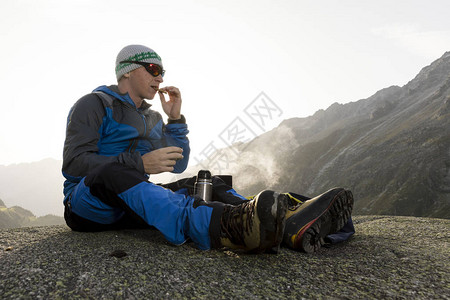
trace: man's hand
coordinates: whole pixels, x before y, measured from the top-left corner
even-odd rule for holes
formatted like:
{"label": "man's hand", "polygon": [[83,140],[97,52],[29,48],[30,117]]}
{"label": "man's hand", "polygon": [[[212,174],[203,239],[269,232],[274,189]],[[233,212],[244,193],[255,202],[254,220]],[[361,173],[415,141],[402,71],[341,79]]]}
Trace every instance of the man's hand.
{"label": "man's hand", "polygon": [[180,92],[178,88],[172,86],[169,86],[162,88],[159,90],[167,92],[169,99],[170,100],[166,101],[165,96],[162,92],[157,93],[159,94],[163,110],[171,120],[177,120],[181,118],[181,105],[182,101]]}
{"label": "man's hand", "polygon": [[142,156],[142,159],[145,171],[148,174],[158,174],[164,172],[173,172],[176,161],[183,158],[182,154],[183,150],[182,148],[171,146],[173,147],[167,147],[158,149],[147,153]]}

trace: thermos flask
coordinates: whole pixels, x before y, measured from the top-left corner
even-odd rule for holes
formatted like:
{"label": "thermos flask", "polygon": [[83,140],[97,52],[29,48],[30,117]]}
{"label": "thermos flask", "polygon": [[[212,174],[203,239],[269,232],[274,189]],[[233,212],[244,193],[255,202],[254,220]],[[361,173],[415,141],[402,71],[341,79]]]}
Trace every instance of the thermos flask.
{"label": "thermos flask", "polygon": [[198,196],[207,202],[211,202],[212,194],[212,182],[211,175],[210,171],[206,170],[200,170],[198,173],[194,188],[194,194]]}

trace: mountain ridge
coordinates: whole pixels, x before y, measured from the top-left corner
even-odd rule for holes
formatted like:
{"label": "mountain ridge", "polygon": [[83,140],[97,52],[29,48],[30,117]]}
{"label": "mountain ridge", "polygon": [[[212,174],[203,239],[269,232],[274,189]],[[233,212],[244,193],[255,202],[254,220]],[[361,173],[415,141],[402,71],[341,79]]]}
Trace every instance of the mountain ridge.
{"label": "mountain ridge", "polygon": [[31,211],[37,216],[43,216],[50,214],[59,216],[63,216],[63,186],[64,178],[61,173],[62,161],[50,158],[47,158],[36,162],[13,164],[6,166],[0,165],[0,198],[9,206],[19,206]]}
{"label": "mountain ridge", "polygon": [[359,214],[394,214],[450,218],[450,100],[450,52],[446,52],[442,57],[425,67],[410,81],[402,87],[392,86],[381,90],[368,98],[344,104],[334,103],[325,110],[320,110],[310,117],[286,119],[278,127],[257,137],[247,144],[236,145],[232,150],[239,152],[235,165],[226,171],[234,175],[237,191],[246,194],[253,194],[265,187],[280,191],[291,191],[312,196],[321,193],[334,186],[341,186],[351,189],[355,195],[355,212]]}
{"label": "mountain ridge", "polygon": [[40,217],[36,217],[32,212],[19,206],[7,207],[0,198],[0,229],[5,229],[23,227],[50,226],[48,225],[60,225],[65,224],[65,220],[61,217],[49,214]]}
{"label": "mountain ridge", "polygon": [[[327,108],[319,110],[311,116],[300,118],[292,118],[282,121],[279,126],[259,136],[247,143],[236,144],[230,148],[220,150],[237,159],[230,167],[218,170],[211,166],[211,172],[218,174],[232,174],[236,190],[244,195],[251,195],[265,189],[273,189],[279,191],[291,191],[310,196],[319,194],[334,186],[340,186],[351,189],[355,195],[355,214],[387,214],[450,218],[450,116],[450,51],[422,69],[414,78],[401,87],[394,85],[380,90],[367,98],[343,104],[335,102]],[[33,164],[21,164],[9,166],[0,166],[0,197],[8,203],[29,209],[38,215],[53,214],[62,216],[62,186],[64,179],[61,173],[61,161],[49,159]],[[190,167],[180,177],[196,176],[199,165]],[[20,186],[14,186],[14,182],[19,182]],[[170,174],[171,179],[178,178]]]}

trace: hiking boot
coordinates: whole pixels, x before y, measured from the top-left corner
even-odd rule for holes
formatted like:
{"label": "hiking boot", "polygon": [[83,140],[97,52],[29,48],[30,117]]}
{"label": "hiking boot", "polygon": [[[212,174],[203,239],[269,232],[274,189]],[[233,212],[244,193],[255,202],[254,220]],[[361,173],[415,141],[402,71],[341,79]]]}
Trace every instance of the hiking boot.
{"label": "hiking boot", "polygon": [[290,206],[286,214],[286,222],[283,239],[283,242],[291,248],[304,251],[310,253],[317,251],[324,243],[324,239],[327,235],[332,234],[340,230],[349,220],[353,206],[353,197],[352,192],[341,188],[334,188],[316,197],[294,206]]}
{"label": "hiking boot", "polygon": [[280,243],[282,242],[286,210],[287,210],[287,197],[271,191],[263,191],[252,200],[236,206],[226,205],[221,217],[221,226],[220,239],[222,246],[234,249],[242,249],[249,252],[258,253],[272,250],[279,247]]}

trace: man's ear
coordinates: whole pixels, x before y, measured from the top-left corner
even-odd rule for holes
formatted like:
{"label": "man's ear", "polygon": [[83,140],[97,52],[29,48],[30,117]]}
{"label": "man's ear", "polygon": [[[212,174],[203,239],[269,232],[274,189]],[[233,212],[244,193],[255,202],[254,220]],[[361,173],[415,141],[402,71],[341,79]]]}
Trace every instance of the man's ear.
{"label": "man's ear", "polygon": [[125,78],[129,78],[130,74],[131,73],[126,73],[123,75]]}

